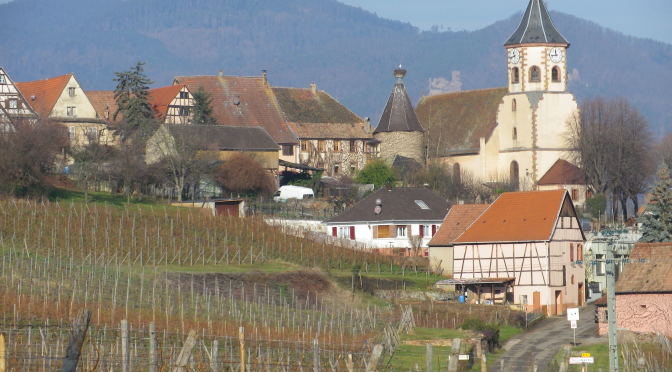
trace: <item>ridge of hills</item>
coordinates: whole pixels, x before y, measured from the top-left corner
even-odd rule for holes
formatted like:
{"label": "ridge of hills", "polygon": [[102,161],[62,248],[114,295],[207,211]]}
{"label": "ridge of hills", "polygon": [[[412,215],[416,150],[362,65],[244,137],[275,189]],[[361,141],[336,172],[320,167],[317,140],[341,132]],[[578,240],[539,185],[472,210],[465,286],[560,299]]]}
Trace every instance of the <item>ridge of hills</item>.
{"label": "ridge of hills", "polygon": [[[113,72],[127,69],[138,60],[147,61],[147,74],[159,85],[169,85],[177,75],[213,75],[221,70],[228,75],[258,75],[267,68],[272,85],[306,87],[313,81],[359,114],[371,117],[373,124],[377,123],[393,84],[392,69],[401,63],[410,71],[405,81],[413,101],[430,92],[465,90],[502,86],[506,84],[506,54],[502,45],[520,23],[520,13],[476,31],[422,32],[407,23],[383,19],[372,13],[331,0],[100,0],[16,0],[0,6],[4,20],[0,27],[0,62],[16,81],[34,80],[74,72],[85,89],[113,89]],[[672,114],[667,107],[672,99],[672,45],[628,36],[576,17],[554,11],[552,16],[557,27],[572,44],[568,54],[570,70],[570,89],[580,99],[599,96],[628,98],[649,119],[654,133],[660,136],[672,128]]]}

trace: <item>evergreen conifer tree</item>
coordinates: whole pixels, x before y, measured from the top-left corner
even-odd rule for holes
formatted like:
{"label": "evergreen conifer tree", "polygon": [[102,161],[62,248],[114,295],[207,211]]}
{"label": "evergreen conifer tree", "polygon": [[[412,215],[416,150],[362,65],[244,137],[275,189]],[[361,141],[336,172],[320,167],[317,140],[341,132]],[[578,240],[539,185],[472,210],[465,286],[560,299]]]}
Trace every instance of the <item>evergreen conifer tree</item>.
{"label": "evergreen conifer tree", "polygon": [[130,136],[135,134],[146,135],[154,124],[154,118],[153,111],[149,103],[149,85],[153,82],[144,74],[144,62],[137,62],[135,66],[128,71],[114,73],[116,77],[114,80],[117,84],[115,91],[115,99],[118,105],[118,109],[113,118],[116,120],[119,114],[123,114],[123,121],[120,128],[122,139],[126,139]]}
{"label": "evergreen conifer tree", "polygon": [[213,116],[213,111],[211,103],[211,99],[210,94],[206,92],[203,88],[199,88],[193,95],[193,100],[194,104],[192,114],[192,124],[203,125],[211,125],[218,124]]}
{"label": "evergreen conifer tree", "polygon": [[662,166],[658,173],[658,180],[651,195],[651,199],[644,213],[640,218],[642,225],[642,237],[639,241],[646,242],[663,242],[672,241],[672,180],[667,166]]}

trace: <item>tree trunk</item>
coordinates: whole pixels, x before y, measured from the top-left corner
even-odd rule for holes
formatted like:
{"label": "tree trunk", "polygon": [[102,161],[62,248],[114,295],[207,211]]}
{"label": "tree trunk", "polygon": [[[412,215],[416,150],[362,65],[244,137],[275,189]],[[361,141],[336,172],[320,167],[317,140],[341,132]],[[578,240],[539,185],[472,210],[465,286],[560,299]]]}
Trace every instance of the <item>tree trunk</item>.
{"label": "tree trunk", "polygon": [[638,217],[639,206],[638,197],[636,194],[630,197],[633,203],[634,207],[634,217]]}
{"label": "tree trunk", "polygon": [[611,202],[612,212],[612,216],[614,223],[617,219],[618,221],[618,206],[617,199],[616,195],[612,193]]}
{"label": "tree trunk", "polygon": [[627,204],[628,198],[625,196],[621,196],[620,199],[622,211],[623,222],[626,222],[628,218]]}

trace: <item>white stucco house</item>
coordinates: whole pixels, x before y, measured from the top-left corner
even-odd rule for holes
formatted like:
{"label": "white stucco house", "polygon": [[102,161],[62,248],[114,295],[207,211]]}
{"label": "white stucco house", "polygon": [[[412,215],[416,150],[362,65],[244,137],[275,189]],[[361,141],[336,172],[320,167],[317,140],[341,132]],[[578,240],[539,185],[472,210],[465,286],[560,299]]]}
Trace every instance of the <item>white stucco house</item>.
{"label": "white stucco house", "polygon": [[383,254],[408,255],[426,255],[429,242],[440,226],[449,208],[449,203],[439,195],[426,188],[384,188],[369,195],[341,214],[324,222],[326,233],[334,237],[358,242]]}

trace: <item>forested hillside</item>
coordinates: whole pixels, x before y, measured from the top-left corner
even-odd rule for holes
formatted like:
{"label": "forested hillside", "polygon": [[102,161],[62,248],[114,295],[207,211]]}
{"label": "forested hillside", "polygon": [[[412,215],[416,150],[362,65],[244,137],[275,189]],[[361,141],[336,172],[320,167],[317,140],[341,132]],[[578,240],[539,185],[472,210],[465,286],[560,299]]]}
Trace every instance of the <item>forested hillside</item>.
{"label": "forested hillside", "polygon": [[[3,21],[0,25],[0,62],[16,80],[28,80],[74,72],[86,89],[111,89],[113,73],[127,68],[138,60],[147,61],[147,70],[157,84],[170,84],[174,75],[213,74],[222,69],[226,74],[257,75],[266,68],[272,84],[278,86],[305,86],[314,81],[362,116],[370,116],[376,123],[393,83],[392,69],[401,63],[409,69],[407,84],[414,100],[429,92],[431,80],[436,90],[481,88],[504,85],[506,80],[504,42],[519,22],[520,15],[515,15],[476,32],[422,32],[407,24],[382,19],[371,13],[330,0],[17,0],[0,6]],[[580,98],[599,95],[627,97],[647,115],[659,135],[665,128],[672,129],[672,113],[666,108],[672,98],[672,45],[629,37],[569,15],[554,13],[555,24],[572,44],[569,54],[573,90]]]}

